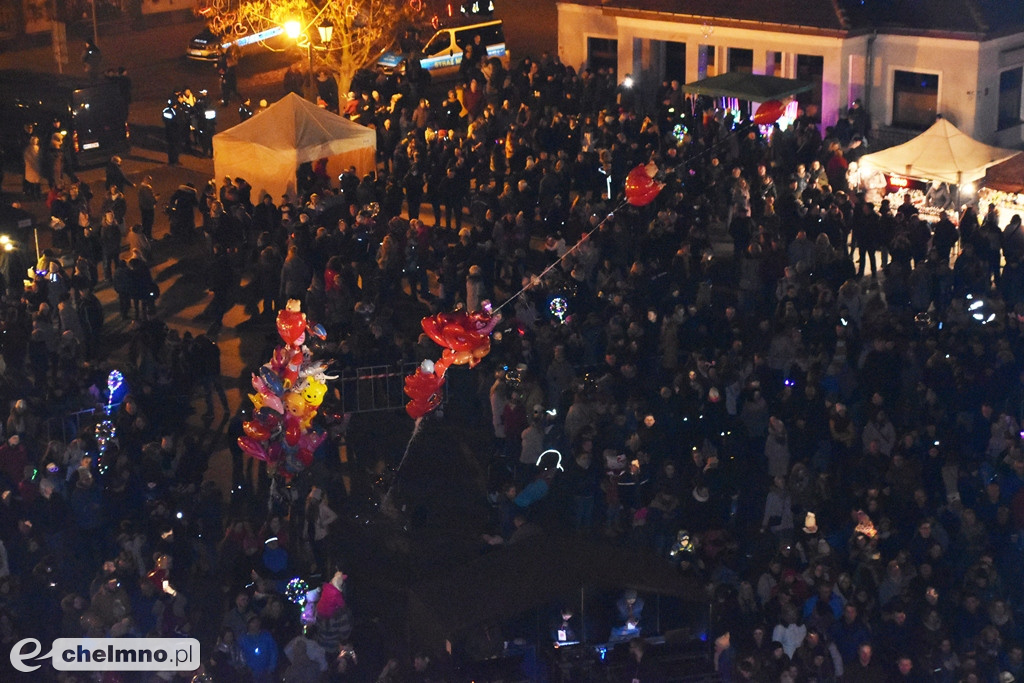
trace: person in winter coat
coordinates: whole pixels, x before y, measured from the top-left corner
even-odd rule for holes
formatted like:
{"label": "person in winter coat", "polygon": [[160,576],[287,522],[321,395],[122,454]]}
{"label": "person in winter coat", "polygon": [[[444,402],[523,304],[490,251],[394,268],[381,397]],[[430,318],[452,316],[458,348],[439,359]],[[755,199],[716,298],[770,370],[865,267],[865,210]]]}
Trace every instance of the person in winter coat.
{"label": "person in winter coat", "polygon": [[152,177],[147,175],[138,186],[137,191],[137,199],[141,217],[142,232],[147,238],[152,239],[152,231],[155,218],[155,208],[160,195],[155,192],[152,186]]}
{"label": "person in winter coat", "polygon": [[277,248],[273,246],[266,246],[260,252],[256,266],[255,283],[257,301],[262,301],[263,309],[261,314],[265,317],[272,317],[280,307],[278,299],[281,289],[283,261]]}
{"label": "person in winter coat", "polygon": [[331,525],[337,520],[338,516],[329,506],[326,494],[322,488],[314,487],[307,498],[306,505],[307,536],[311,543],[314,558],[318,566],[323,567],[326,554],[325,542]]}
{"label": "person in winter coat", "polygon": [[768,433],[764,450],[768,465],[769,474],[773,477],[786,477],[789,471],[790,455],[786,425],[778,418],[773,416],[768,419]]}
{"label": "person in winter coat", "polygon": [[769,530],[782,540],[787,541],[791,539],[793,534],[794,524],[792,509],[792,499],[786,487],[785,478],[776,475],[767,496],[761,526],[763,530]]}
{"label": "person in winter coat", "polygon": [[483,279],[482,270],[480,266],[475,264],[470,266],[466,284],[466,311],[473,312],[481,310],[482,304],[487,297],[486,286]]}
{"label": "person in winter coat", "polygon": [[105,170],[106,187],[116,186],[118,191],[123,193],[125,186],[135,187],[135,184],[130,181],[126,176],[122,168],[122,159],[118,156],[113,156],[106,165]]}
{"label": "person in winter coat", "polygon": [[27,199],[41,199],[41,185],[44,180],[41,151],[38,137],[32,135],[23,152],[24,168],[24,185],[23,190]]}
{"label": "person in winter coat", "polygon": [[254,616],[249,619],[247,626],[247,631],[239,640],[239,644],[246,666],[250,672],[253,683],[271,683],[274,679],[274,673],[277,666],[278,656],[278,647],[274,639],[269,632],[263,629],[261,620],[258,616]]}
{"label": "person in winter coat", "polygon": [[348,576],[337,569],[333,574],[331,580],[323,585],[320,599],[316,606],[315,612],[317,621],[317,643],[332,657],[337,654],[342,644],[348,641],[352,633],[353,627],[351,610],[347,607],[343,591],[345,581]]}
{"label": "person in winter coat", "polygon": [[312,270],[308,263],[301,257],[297,246],[293,245],[288,248],[288,252],[281,273],[280,291],[278,301],[287,301],[291,299],[303,299],[312,279]]}
{"label": "person in winter coat", "polygon": [[170,197],[167,208],[170,221],[170,232],[173,237],[187,241],[191,241],[195,235],[195,210],[199,204],[198,195],[195,187],[191,184],[186,184],[179,187]]}
{"label": "person in winter coat", "polygon": [[131,308],[132,282],[132,276],[126,263],[120,261],[119,267],[115,270],[113,278],[113,288],[118,297],[120,314],[123,321],[129,320]]}
{"label": "person in winter coat", "polygon": [[152,252],[152,245],[150,240],[145,233],[143,225],[139,224],[135,224],[130,229],[127,236],[128,249],[130,253],[136,253],[147,263],[151,262]]}
{"label": "person in winter coat", "polygon": [[119,263],[119,256],[121,248],[122,234],[122,225],[117,221],[113,210],[108,210],[103,215],[100,230],[100,242],[102,257],[102,269],[106,280],[112,280]]}
{"label": "person in winter coat", "polygon": [[217,641],[209,661],[209,671],[214,674],[215,680],[235,680],[242,677],[245,667],[245,661],[234,632],[231,628],[224,627]]}

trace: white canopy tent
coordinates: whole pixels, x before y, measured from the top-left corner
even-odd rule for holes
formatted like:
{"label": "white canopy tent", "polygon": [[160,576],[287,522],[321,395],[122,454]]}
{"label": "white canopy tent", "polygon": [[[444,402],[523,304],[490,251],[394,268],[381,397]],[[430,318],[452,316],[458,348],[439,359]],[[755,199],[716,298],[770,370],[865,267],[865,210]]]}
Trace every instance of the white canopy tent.
{"label": "white canopy tent", "polygon": [[906,143],[863,156],[859,161],[883,172],[919,179],[951,183],[957,186],[983,178],[987,168],[1015,156],[1019,151],[986,145],[969,137],[945,119],[939,118],[929,129]]}
{"label": "white canopy tent", "polygon": [[374,170],[376,163],[376,132],[318,107],[295,94],[290,93],[250,119],[213,136],[214,168],[217,177],[244,177],[253,188],[252,197],[256,203],[265,191],[277,202],[284,193],[294,196],[296,190],[296,172],[300,164],[328,158],[328,173],[333,177],[353,165],[362,174]]}

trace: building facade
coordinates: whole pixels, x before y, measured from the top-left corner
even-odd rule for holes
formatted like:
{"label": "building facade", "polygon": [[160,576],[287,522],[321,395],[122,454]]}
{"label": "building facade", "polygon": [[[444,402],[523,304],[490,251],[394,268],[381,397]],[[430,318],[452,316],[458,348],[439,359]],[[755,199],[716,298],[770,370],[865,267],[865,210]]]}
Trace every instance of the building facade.
{"label": "building facade", "polygon": [[643,97],[651,98],[662,81],[690,82],[732,70],[800,79],[816,86],[797,98],[808,112],[816,111],[823,127],[833,125],[854,100],[860,99],[880,136],[908,134],[927,128],[940,113],[972,137],[991,144],[1010,147],[1024,146],[1024,87],[1024,3],[1019,0],[932,0],[922,12],[921,4],[908,0],[883,3],[872,0],[778,0],[758,3],[752,0],[718,3],[695,0],[580,0],[558,3],[559,56],[566,65],[614,69],[619,80],[632,76]]}

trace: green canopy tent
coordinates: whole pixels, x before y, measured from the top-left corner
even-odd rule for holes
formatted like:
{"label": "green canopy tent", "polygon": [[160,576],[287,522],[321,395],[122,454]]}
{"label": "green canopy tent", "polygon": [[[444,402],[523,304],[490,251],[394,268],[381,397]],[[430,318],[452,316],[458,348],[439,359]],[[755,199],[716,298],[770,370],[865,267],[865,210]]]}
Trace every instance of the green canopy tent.
{"label": "green canopy tent", "polygon": [[733,72],[706,78],[684,85],[683,92],[714,97],[730,97],[755,102],[765,102],[771,100],[778,100],[813,89],[814,85],[797,80],[771,76]]}

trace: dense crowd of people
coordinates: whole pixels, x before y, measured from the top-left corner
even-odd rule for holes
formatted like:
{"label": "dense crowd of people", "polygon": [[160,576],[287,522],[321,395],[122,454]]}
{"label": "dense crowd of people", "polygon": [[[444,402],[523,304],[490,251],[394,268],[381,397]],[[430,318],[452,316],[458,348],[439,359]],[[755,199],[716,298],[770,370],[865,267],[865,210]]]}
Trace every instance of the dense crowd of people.
{"label": "dense crowd of people", "polygon": [[[179,187],[167,201],[168,251],[193,254],[209,265],[209,334],[180,334],[160,321],[159,289],[151,276],[158,198],[148,177],[134,186],[113,159],[101,193],[59,173],[26,174],[27,194],[48,183],[54,249],[20,270],[6,256],[0,339],[9,412],[1,448],[0,639],[150,635],[198,637],[205,673],[213,681],[444,680],[443,653],[409,654],[397,633],[378,634],[379,662],[355,657],[352,644],[376,617],[353,610],[332,534],[350,487],[306,481],[282,497],[259,462],[256,492],[241,452],[233,447],[234,481],[256,504],[225,507],[224,492],[203,479],[210,448],[184,425],[193,393],[228,412],[215,339],[224,315],[239,300],[259,324],[293,298],[329,332],[324,352],[341,372],[365,365],[416,363],[438,353],[416,330],[420,313],[506,302],[490,356],[451,392],[442,412],[488,432],[492,519],[477,524],[481,553],[558,527],[657,554],[708,586],[715,668],[725,681],[1012,681],[1024,676],[1022,568],[1024,509],[1023,237],[1018,222],[1002,231],[993,212],[923,222],[912,204],[873,206],[871,190],[850,168],[870,139],[870,121],[858,105],[823,135],[809,105],[791,127],[761,130],[666,81],[651,107],[604,69],[573,69],[548,54],[505,71],[498,60],[469,60],[462,87],[434,106],[416,83],[386,77],[337,105],[343,114],[378,131],[378,169],[329,179],[324,163],[300,168],[301,196],[255,197],[243,177]],[[110,285],[118,296],[120,317],[131,320],[129,392],[111,417],[117,436],[101,447],[91,424],[66,443],[52,435],[47,418],[105,404],[105,318],[94,290]],[[395,467],[399,454],[355,453],[367,494],[382,504],[392,475],[398,500],[415,488]],[[652,162],[665,189],[647,208],[619,202],[628,170]],[[305,630],[284,589],[295,575],[322,586],[315,624]],[[626,680],[661,680],[639,642]],[[620,609],[628,633],[649,634],[633,593]],[[126,193],[135,194],[143,222],[128,228]],[[562,469],[542,456],[551,448],[565,455]],[[242,432],[238,415],[227,429],[232,440]],[[394,311],[416,311],[410,324]]]}

